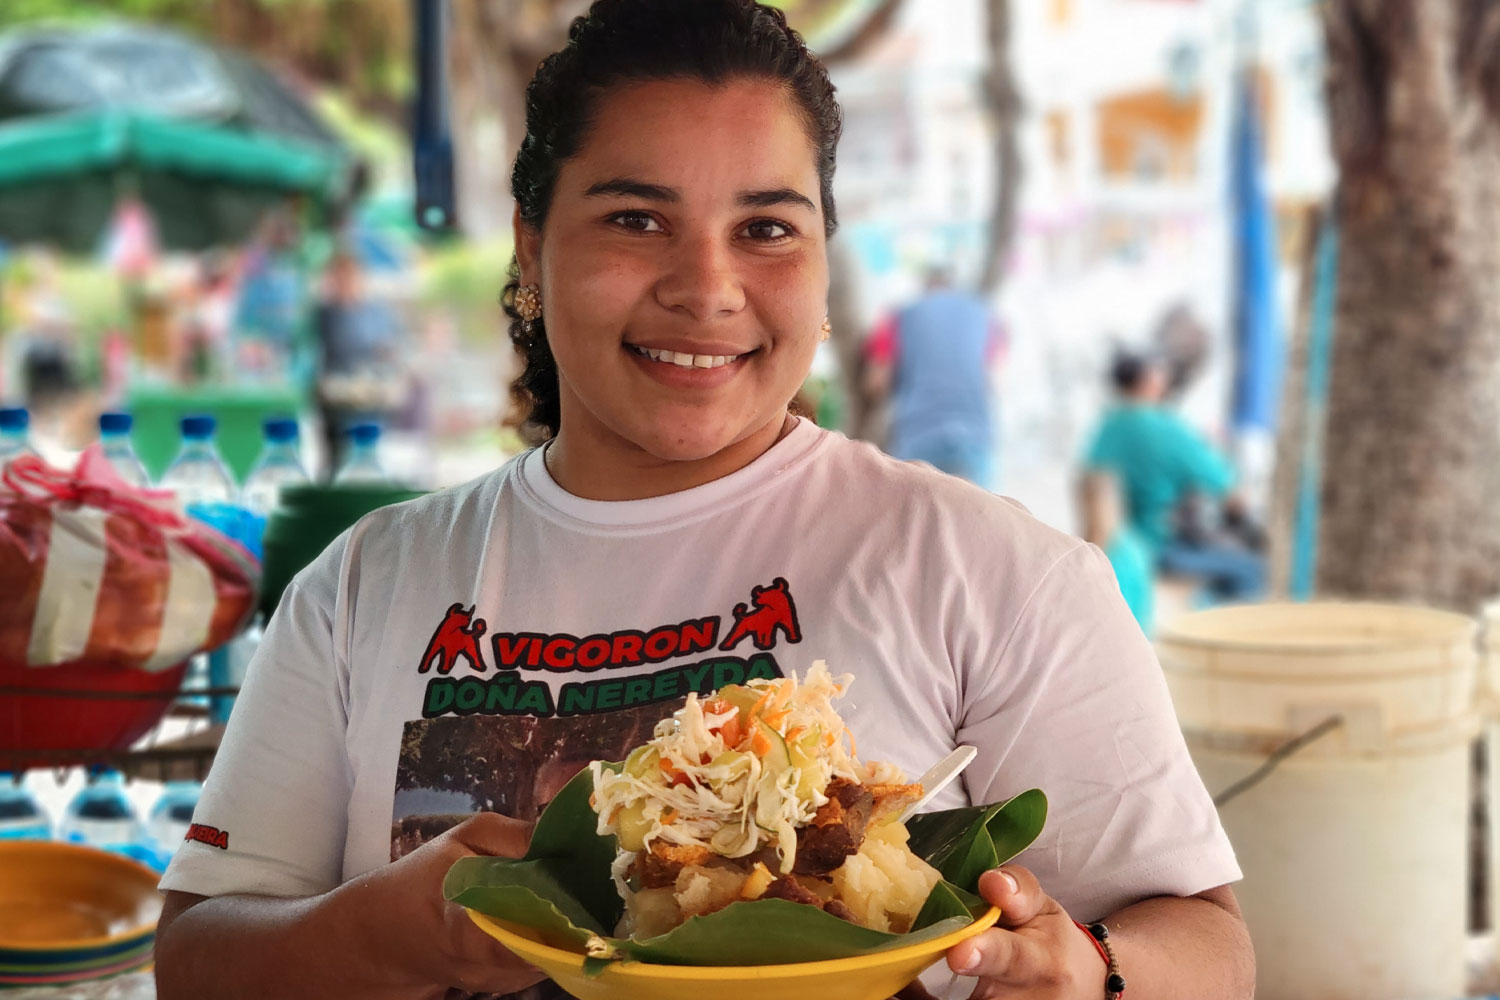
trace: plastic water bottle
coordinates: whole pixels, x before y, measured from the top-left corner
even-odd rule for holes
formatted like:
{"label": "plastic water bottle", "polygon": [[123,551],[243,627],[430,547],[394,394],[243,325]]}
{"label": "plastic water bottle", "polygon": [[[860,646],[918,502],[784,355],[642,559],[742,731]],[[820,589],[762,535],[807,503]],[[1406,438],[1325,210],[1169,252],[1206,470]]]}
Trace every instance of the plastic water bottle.
{"label": "plastic water bottle", "polygon": [[52,832],[50,820],[36,799],[15,776],[8,772],[0,772],[0,841],[11,840],[50,840]]}
{"label": "plastic water bottle", "polygon": [[309,478],[301,462],[298,447],[298,425],[293,418],[272,418],[263,423],[264,442],[261,452],[244,484],[241,495],[241,503],[259,518],[265,519],[275,507],[281,486],[308,482]]}
{"label": "plastic water bottle", "polygon": [[124,790],[123,778],[119,772],[108,768],[95,768],[91,772],[87,783],[68,804],[58,830],[59,839],[139,857],[145,844],[145,830]]}
{"label": "plastic water bottle", "polygon": [[390,481],[378,456],[378,446],[381,434],[380,425],[373,423],[361,423],[350,426],[346,433],[350,445],[347,457],[334,479],[335,485],[376,483],[384,483]]}
{"label": "plastic water bottle", "polygon": [[0,408],[0,470],[13,459],[25,455],[37,455],[35,449],[31,447],[28,436],[29,426],[29,414],[25,408],[11,407],[13,408]]}
{"label": "plastic water bottle", "polygon": [[234,481],[218,452],[215,443],[216,421],[210,415],[185,416],[180,423],[182,444],[178,454],[163,476],[160,486],[173,491],[190,514],[194,506],[207,506],[230,503],[235,495]]}
{"label": "plastic water bottle", "polygon": [[193,816],[202,788],[197,781],[174,781],[168,783],[150,811],[148,822],[148,830],[157,851],[166,856],[173,854],[183,841],[191,825]]}
{"label": "plastic water bottle", "polygon": [[99,418],[100,439],[104,456],[108,459],[117,475],[126,482],[139,488],[150,487],[150,477],[132,446],[130,436],[134,419],[127,413],[110,412],[101,414]]}

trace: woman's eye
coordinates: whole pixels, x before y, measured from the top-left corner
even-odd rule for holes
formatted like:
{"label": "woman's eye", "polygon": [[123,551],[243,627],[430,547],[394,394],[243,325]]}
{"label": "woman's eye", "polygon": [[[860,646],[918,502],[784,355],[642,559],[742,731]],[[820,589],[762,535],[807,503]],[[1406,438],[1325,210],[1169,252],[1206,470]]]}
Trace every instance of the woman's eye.
{"label": "woman's eye", "polygon": [[610,217],[609,221],[616,225],[629,230],[639,232],[660,232],[662,228],[655,218],[648,213],[631,211],[618,213]]}
{"label": "woman's eye", "polygon": [[747,225],[743,231],[752,240],[768,242],[780,241],[794,234],[791,227],[783,223],[772,220],[758,220]]}

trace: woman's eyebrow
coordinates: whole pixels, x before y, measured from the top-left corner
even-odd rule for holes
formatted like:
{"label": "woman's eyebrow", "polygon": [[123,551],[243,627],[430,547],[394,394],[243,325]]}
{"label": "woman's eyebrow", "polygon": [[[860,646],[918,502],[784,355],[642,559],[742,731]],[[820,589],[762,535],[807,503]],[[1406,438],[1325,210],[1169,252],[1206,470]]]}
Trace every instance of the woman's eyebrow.
{"label": "woman's eyebrow", "polygon": [[584,193],[584,197],[613,196],[637,197],[646,200],[666,202],[680,202],[680,193],[674,189],[629,178],[620,177],[597,183],[588,188]]}
{"label": "woman's eyebrow", "polygon": [[[681,194],[677,189],[626,177],[618,177],[592,184],[584,193],[584,197],[633,197],[645,200],[669,203],[681,202]],[[772,189],[745,191],[738,194],[737,203],[745,207],[764,208],[785,205],[800,207],[816,214],[817,208],[813,201],[794,189],[786,187]]]}
{"label": "woman's eyebrow", "polygon": [[816,214],[818,208],[810,199],[792,188],[778,188],[766,190],[742,192],[738,199],[740,206],[762,208],[785,205],[801,207]]}

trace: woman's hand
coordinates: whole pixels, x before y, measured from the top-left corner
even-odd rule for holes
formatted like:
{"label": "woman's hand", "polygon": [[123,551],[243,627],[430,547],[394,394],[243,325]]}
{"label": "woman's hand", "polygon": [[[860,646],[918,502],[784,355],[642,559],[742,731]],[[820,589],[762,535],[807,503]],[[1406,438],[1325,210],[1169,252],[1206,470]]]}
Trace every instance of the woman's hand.
{"label": "woman's hand", "polygon": [[[1029,1000],[1103,1000],[1107,968],[1092,943],[1057,902],[1043,892],[1034,874],[1021,866],[1010,866],[985,873],[979,881],[979,895],[1002,911],[997,926],[951,948],[947,956],[949,966],[955,973],[980,979],[970,1000],[1025,997]],[[901,1000],[929,1000],[930,994],[916,982],[900,994]]]}
{"label": "woman's hand", "polygon": [[341,897],[335,905],[352,914],[374,937],[372,959],[385,967],[372,969],[372,978],[384,978],[384,972],[413,987],[413,996],[442,995],[450,987],[473,993],[511,994],[543,980],[545,976],[474,925],[462,908],[443,898],[442,883],[453,862],[470,855],[521,858],[528,848],[532,825],[494,813],[480,813],[437,837],[409,855],[335,889],[330,897]]}

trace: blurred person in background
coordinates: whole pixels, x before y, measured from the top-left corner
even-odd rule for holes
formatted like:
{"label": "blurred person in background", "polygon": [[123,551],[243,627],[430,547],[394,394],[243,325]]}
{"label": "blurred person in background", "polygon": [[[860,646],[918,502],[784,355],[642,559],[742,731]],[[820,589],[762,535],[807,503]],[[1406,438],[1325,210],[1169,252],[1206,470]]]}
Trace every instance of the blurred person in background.
{"label": "blurred person in background", "polygon": [[244,256],[231,325],[234,337],[234,362],[236,370],[244,374],[264,374],[289,365],[296,339],[303,295],[303,282],[296,258],[296,223],[288,211],[276,210],[267,215]]}
{"label": "blurred person in background", "polygon": [[360,262],[352,250],[345,248],[334,253],[326,270],[323,296],[314,313],[313,325],[318,351],[318,401],[325,442],[328,469],[330,477],[343,460],[345,430],[355,423],[382,419],[387,412],[386,398],[397,349],[398,325],[390,305],[365,295]]}
{"label": "blurred person in background", "polygon": [[71,422],[69,411],[78,400],[81,389],[76,319],[63,288],[59,263],[50,253],[37,253],[28,260],[18,295],[17,326],[10,336],[14,370],[19,374],[19,401],[30,411],[32,435],[35,439],[54,440],[67,435],[63,425]]}
{"label": "blurred person in background", "polygon": [[1110,374],[1118,397],[1094,435],[1085,459],[1085,474],[1108,475],[1117,479],[1129,524],[1151,550],[1157,570],[1168,575],[1202,579],[1215,600],[1240,601],[1257,598],[1264,589],[1265,568],[1263,557],[1230,532],[1209,526],[1205,500],[1217,506],[1228,526],[1244,523],[1244,504],[1234,491],[1235,473],[1225,456],[1162,401],[1169,384],[1168,367],[1158,355],[1147,353],[1119,353]]}
{"label": "blurred person in background", "polygon": [[179,380],[187,384],[211,379],[226,369],[233,370],[230,348],[230,330],[236,306],[237,287],[234,260],[223,251],[210,251],[198,259],[195,273],[185,288],[177,308],[179,330],[177,339]]}
{"label": "blurred person in background", "polygon": [[916,301],[880,323],[866,344],[865,394],[874,406],[885,400],[890,408],[887,451],[895,458],[925,462],[988,489],[994,487],[996,442],[991,370],[1005,348],[1004,335],[981,298],[956,288],[951,268],[940,264],[929,269],[925,291]]}
{"label": "blurred person in background", "polygon": [[1144,632],[1150,635],[1154,622],[1155,598],[1151,548],[1125,516],[1120,482],[1113,474],[1094,471],[1085,473],[1080,483],[1079,500],[1083,538],[1103,550],[1113,569],[1122,595],[1133,616]]}

